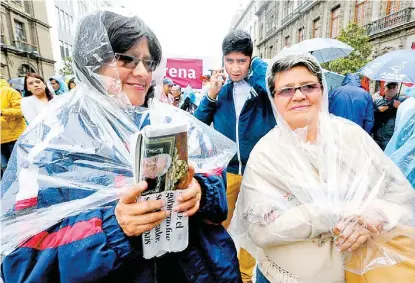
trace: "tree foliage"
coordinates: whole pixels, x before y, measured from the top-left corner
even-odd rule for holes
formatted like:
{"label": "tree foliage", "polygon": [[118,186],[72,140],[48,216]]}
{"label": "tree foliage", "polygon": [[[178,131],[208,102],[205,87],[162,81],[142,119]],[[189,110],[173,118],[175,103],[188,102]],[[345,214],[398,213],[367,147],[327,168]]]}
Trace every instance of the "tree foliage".
{"label": "tree foliage", "polygon": [[355,49],[349,56],[332,61],[323,65],[323,67],[331,71],[345,75],[347,73],[353,73],[357,71],[370,61],[368,58],[372,52],[372,45],[369,41],[365,28],[362,27],[354,23],[350,23],[346,28],[341,30],[340,34],[337,39],[349,45]]}
{"label": "tree foliage", "polygon": [[63,76],[69,75],[73,75],[74,73],[73,74],[72,58],[70,57],[67,57],[63,58],[63,67],[59,70],[59,74]]}

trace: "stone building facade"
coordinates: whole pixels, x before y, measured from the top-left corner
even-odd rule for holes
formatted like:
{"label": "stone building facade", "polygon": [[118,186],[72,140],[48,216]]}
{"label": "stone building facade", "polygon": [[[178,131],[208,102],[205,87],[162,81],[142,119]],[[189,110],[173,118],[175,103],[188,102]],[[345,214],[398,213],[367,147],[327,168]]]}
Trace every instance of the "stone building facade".
{"label": "stone building facade", "polygon": [[0,13],[1,25],[1,74],[6,80],[18,77],[23,76],[28,72],[37,72],[46,79],[54,74],[54,65],[48,21],[45,1],[21,0],[2,0]]}
{"label": "stone building facade", "polygon": [[[257,53],[260,57],[270,59],[286,46],[290,46],[303,40],[318,37],[336,38],[339,34],[340,30],[346,27],[349,23],[354,22],[365,27],[373,46],[373,58],[392,50],[401,49],[409,49],[415,43],[415,0],[399,0],[379,1],[365,0],[343,1],[301,0],[288,0],[284,1],[256,1],[257,31],[255,40]],[[241,18],[238,22],[244,22]],[[241,14],[242,18],[246,13]]]}

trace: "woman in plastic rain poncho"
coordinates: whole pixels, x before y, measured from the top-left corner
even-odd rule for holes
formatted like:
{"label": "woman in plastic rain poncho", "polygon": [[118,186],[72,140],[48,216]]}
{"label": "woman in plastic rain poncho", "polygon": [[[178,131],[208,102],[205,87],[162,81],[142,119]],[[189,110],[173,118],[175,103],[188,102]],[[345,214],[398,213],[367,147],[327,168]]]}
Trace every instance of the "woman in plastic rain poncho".
{"label": "woman in plastic rain poncho", "polygon": [[[415,196],[410,184],[396,166],[361,128],[351,122],[328,114],[328,96],[322,70],[315,58],[308,54],[294,53],[288,51],[278,55],[268,67],[267,80],[270,96],[274,103],[278,119],[278,126],[259,141],[251,154],[244,176],[235,214],[230,230],[236,244],[248,250],[258,260],[257,282],[275,282],[282,283],[295,282],[318,283],[365,282],[411,282],[395,276],[399,273],[406,278],[415,278],[415,265],[413,257],[415,250],[415,231],[411,225],[413,217],[411,210]],[[357,281],[361,274],[375,280]]]}
{"label": "woman in plastic rain poncho", "polygon": [[[220,223],[226,219],[227,213],[225,186],[222,170],[235,153],[234,145],[219,134],[211,130],[186,113],[171,107],[146,112],[138,107],[144,103],[152,80],[152,73],[161,61],[161,48],[155,35],[140,19],[102,10],[83,18],[78,26],[73,56],[76,77],[79,83],[71,96],[64,96],[54,101],[28,129],[19,140],[2,183],[2,251],[2,279],[6,282],[172,282],[240,282],[236,250],[230,237]],[[181,195],[183,199],[176,208],[189,216],[189,245],[184,251],[148,260],[144,259],[141,234],[153,228],[167,217],[167,212],[161,209],[161,201],[136,202],[138,196],[146,187],[145,182],[134,185],[129,149],[129,137],[150,121],[153,116],[161,120],[188,122],[189,162],[194,162],[196,173],[189,188]]]}
{"label": "woman in plastic rain poncho", "polygon": [[397,165],[408,179],[415,189],[415,98],[410,97],[401,104],[398,110],[396,120],[394,133],[385,150],[385,152]]}

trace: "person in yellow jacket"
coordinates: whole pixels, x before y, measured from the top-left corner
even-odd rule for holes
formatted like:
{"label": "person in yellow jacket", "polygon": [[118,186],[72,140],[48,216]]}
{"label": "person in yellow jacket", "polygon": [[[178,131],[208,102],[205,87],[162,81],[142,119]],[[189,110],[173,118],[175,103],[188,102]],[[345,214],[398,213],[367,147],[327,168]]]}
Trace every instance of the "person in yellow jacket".
{"label": "person in yellow jacket", "polygon": [[25,129],[26,125],[21,109],[20,103],[22,98],[19,92],[10,87],[9,83],[4,79],[0,79],[1,108],[1,163],[2,169],[1,173],[3,173],[3,169],[5,169],[8,161],[13,150],[14,145],[16,141]]}

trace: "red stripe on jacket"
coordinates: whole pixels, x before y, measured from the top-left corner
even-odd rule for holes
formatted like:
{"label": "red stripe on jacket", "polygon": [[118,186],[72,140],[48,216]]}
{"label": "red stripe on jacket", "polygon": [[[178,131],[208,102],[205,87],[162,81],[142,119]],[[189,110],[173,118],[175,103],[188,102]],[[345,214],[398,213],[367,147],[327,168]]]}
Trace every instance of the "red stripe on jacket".
{"label": "red stripe on jacket", "polygon": [[31,198],[22,200],[16,201],[15,208],[16,211],[18,211],[34,206],[36,206],[38,201],[37,197],[35,197]]}
{"label": "red stripe on jacket", "polygon": [[44,231],[34,236],[30,239],[24,243],[19,246],[23,247],[32,248],[38,250],[42,250],[50,248],[56,248],[88,237],[96,234],[102,232],[102,220],[98,218],[93,218],[86,221],[81,221],[72,226],[67,226],[63,228],[56,232],[50,233]]}
{"label": "red stripe on jacket", "polygon": [[223,172],[224,168],[215,168],[213,169],[208,172],[203,174],[205,177],[214,176],[221,176],[222,172]]}

